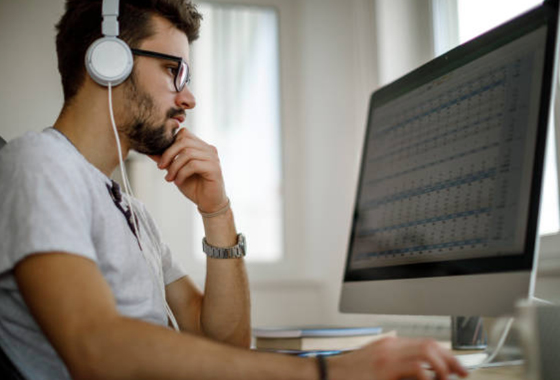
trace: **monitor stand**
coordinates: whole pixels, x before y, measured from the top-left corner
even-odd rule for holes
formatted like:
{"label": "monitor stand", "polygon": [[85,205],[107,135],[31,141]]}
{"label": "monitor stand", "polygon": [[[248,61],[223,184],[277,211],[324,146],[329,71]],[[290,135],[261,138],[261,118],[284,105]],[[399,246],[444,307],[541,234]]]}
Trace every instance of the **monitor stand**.
{"label": "monitor stand", "polygon": [[[452,317],[452,346],[453,350],[479,350],[479,352],[463,354],[455,353],[456,357],[465,368],[470,369],[490,367],[496,367],[512,365],[523,365],[523,354],[518,336],[512,327],[515,318],[493,318],[471,317]],[[489,341],[496,341],[496,346],[487,346],[487,335],[486,330],[491,331],[497,335]],[[460,338],[468,339],[466,341],[460,340]]]}
{"label": "monitor stand", "polygon": [[451,342],[453,350],[482,350],[487,348],[487,336],[484,328],[483,317],[474,316],[451,316]]}

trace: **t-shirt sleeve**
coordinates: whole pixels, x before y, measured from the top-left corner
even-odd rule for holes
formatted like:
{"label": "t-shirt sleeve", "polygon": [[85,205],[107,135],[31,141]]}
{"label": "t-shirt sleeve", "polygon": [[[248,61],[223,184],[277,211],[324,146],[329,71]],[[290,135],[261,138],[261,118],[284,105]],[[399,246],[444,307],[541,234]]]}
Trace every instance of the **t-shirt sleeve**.
{"label": "t-shirt sleeve", "polygon": [[9,144],[0,155],[0,253],[0,273],[11,269],[21,260],[31,254],[58,251],[81,255],[97,262],[91,236],[91,211],[88,191],[78,170],[71,162],[66,162],[50,155],[45,151],[30,149],[26,151],[9,151]]}
{"label": "t-shirt sleeve", "polygon": [[163,243],[161,253],[162,251],[162,265],[163,269],[164,283],[166,286],[177,280],[182,277],[187,276],[185,271],[180,264],[176,259],[167,245]]}

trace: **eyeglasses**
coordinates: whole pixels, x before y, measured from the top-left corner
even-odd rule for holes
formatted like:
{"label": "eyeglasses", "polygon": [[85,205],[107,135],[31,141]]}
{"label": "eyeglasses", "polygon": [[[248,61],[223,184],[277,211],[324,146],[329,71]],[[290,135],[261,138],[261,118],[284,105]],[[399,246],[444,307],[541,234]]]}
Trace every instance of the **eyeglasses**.
{"label": "eyeglasses", "polygon": [[168,60],[172,61],[177,62],[178,65],[175,72],[174,82],[175,88],[177,92],[181,92],[186,84],[190,82],[190,70],[188,64],[180,57],[173,56],[155,52],[138,49],[131,49],[132,53],[139,56],[143,56],[148,57]]}

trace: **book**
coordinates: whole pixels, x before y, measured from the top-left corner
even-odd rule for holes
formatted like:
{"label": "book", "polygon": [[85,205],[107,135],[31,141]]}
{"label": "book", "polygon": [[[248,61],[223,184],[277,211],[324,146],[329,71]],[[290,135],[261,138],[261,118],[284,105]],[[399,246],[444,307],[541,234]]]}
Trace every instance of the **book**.
{"label": "book", "polygon": [[290,350],[345,350],[356,349],[372,342],[388,336],[396,336],[395,332],[382,333],[382,329],[378,327],[352,328],[337,328],[313,327],[311,328],[262,328],[253,330],[253,335],[255,338],[255,345],[257,349]]}
{"label": "book", "polygon": [[325,357],[332,356],[337,356],[349,352],[354,351],[354,349],[348,350],[293,350],[275,349],[271,349],[261,348],[257,351],[263,352],[278,353],[282,354],[287,355],[302,357],[316,357],[321,356]]}

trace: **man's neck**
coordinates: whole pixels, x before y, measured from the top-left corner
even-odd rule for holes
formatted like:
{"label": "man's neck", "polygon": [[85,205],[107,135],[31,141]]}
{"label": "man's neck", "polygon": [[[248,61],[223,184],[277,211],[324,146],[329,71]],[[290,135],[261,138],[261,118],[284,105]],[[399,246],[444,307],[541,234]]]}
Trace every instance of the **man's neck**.
{"label": "man's neck", "polygon": [[[119,163],[116,143],[114,133],[112,129],[108,107],[107,100],[102,101],[102,97],[97,97],[93,99],[85,99],[78,94],[73,101],[65,106],[54,125],[54,128],[64,134],[84,157],[93,165],[106,175],[110,176]],[[121,143],[124,159],[128,153],[128,149],[125,145]]]}

